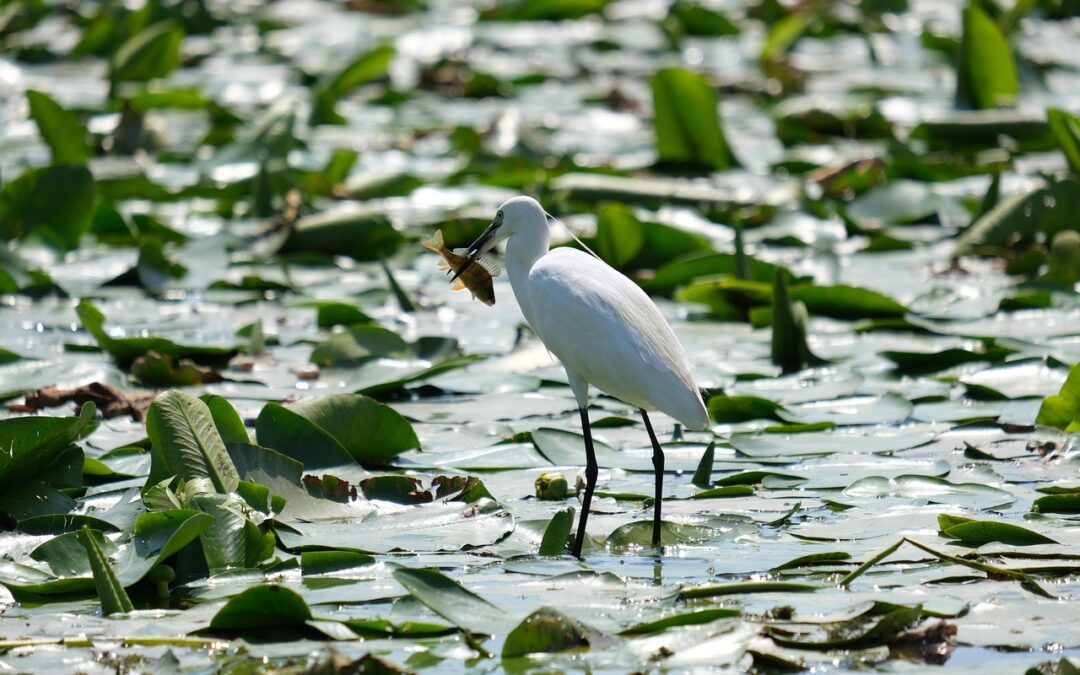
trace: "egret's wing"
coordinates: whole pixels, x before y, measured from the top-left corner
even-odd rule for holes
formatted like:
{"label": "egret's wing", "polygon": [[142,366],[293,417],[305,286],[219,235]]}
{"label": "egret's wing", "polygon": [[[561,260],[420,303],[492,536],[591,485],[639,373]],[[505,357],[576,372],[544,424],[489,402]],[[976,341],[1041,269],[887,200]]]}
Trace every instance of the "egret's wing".
{"label": "egret's wing", "polygon": [[534,328],[550,351],[568,368],[602,390],[635,406],[658,409],[693,427],[704,426],[707,418],[684,352],[670,328],[650,298],[634,283],[602,261],[574,249],[560,248],[542,257],[530,271],[528,288]]}

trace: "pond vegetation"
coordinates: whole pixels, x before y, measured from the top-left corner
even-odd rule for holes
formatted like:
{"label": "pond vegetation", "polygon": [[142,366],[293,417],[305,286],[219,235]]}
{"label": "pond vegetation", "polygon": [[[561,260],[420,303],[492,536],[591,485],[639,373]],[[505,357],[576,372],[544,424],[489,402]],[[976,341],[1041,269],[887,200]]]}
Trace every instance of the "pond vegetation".
{"label": "pond vegetation", "polygon": [[[31,672],[468,672],[714,670],[770,672],[922,669],[1072,673],[1080,666],[1075,604],[1080,597],[1080,233],[1080,5],[1072,0],[608,1],[319,0],[83,2],[0,0],[0,502],[0,669]],[[493,307],[456,292],[424,243],[439,229],[451,249],[474,240],[508,196],[533,194],[556,219],[555,243],[587,246],[653,296],[687,350],[706,395],[712,430],[686,431],[659,413],[653,419],[667,456],[660,549],[652,548],[652,451],[630,405],[599,395],[591,407],[600,477],[581,560],[569,556],[584,457],[577,410],[563,371],[524,324],[505,277],[495,277]]]}

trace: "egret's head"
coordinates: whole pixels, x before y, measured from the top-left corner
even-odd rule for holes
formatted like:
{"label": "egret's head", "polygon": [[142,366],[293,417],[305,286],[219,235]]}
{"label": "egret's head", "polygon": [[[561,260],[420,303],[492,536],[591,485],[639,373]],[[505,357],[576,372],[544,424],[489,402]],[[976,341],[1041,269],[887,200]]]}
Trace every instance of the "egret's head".
{"label": "egret's head", "polygon": [[480,256],[501,242],[519,233],[528,232],[537,228],[547,229],[550,217],[535,199],[527,196],[518,196],[508,200],[499,207],[493,220],[480,236],[468,247],[467,252],[469,263],[461,268],[455,278]]}

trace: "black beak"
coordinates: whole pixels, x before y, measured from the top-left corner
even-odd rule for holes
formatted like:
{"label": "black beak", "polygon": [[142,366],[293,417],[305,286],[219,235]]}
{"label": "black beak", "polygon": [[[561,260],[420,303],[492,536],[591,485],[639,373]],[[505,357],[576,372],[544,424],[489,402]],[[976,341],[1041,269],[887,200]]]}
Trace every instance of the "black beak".
{"label": "black beak", "polygon": [[451,281],[455,280],[469,268],[481,255],[494,246],[495,242],[495,234],[501,223],[498,219],[491,223],[471,245],[466,249],[466,261],[456,270],[451,279]]}

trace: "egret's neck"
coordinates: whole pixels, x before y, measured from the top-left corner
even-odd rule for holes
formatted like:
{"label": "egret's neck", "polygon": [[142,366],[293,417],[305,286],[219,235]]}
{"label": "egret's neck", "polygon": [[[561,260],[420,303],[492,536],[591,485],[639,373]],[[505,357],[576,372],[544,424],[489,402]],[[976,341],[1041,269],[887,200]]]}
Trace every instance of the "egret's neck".
{"label": "egret's neck", "polygon": [[527,228],[515,233],[507,240],[506,253],[506,271],[518,303],[527,322],[534,326],[529,295],[528,276],[533,266],[549,249],[549,235],[546,221],[542,226]]}

